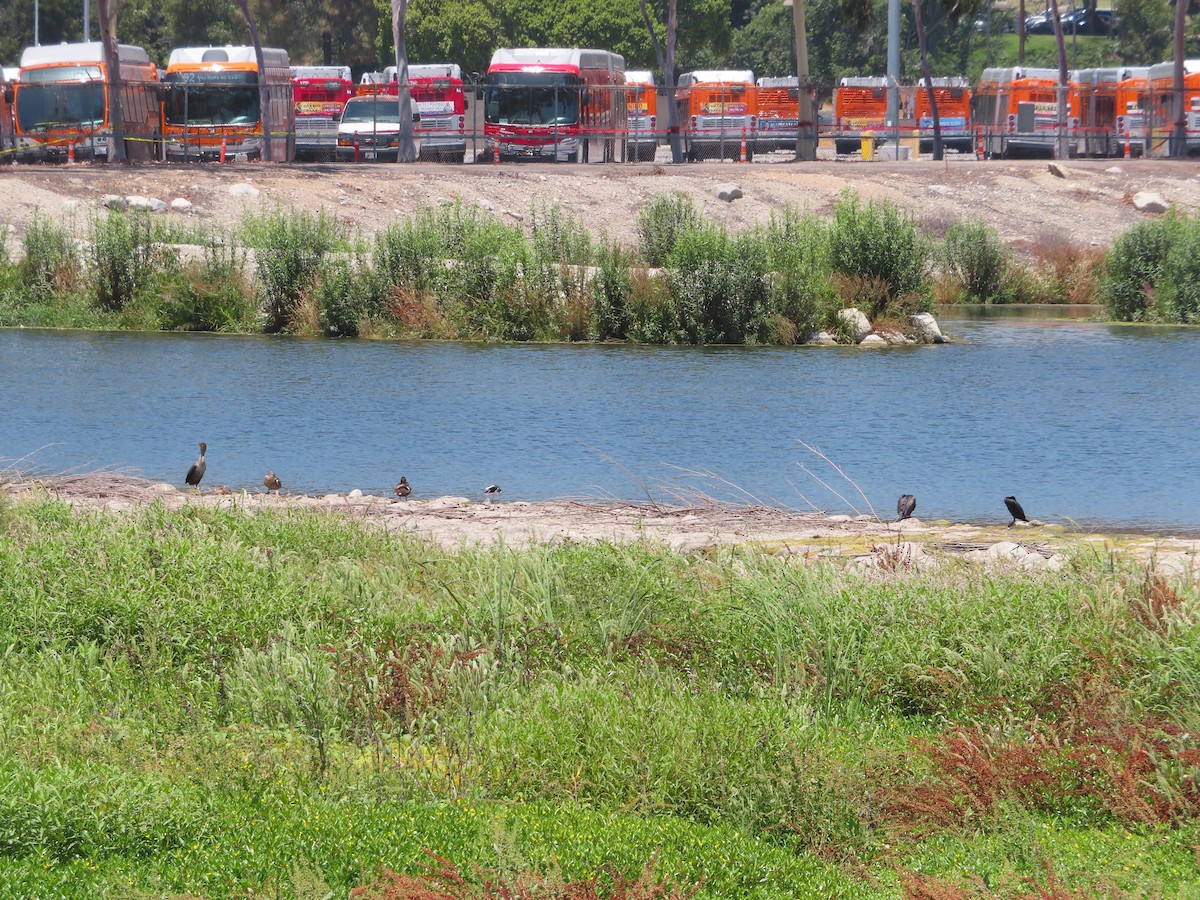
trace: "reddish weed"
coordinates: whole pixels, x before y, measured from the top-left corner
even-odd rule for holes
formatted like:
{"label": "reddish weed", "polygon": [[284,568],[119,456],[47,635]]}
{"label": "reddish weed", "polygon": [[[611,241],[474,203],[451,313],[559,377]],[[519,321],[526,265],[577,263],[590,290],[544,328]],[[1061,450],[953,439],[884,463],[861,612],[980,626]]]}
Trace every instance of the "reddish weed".
{"label": "reddish weed", "polygon": [[631,878],[611,865],[604,868],[603,872],[589,879],[567,882],[560,877],[528,873],[505,878],[472,866],[480,882],[472,883],[451,862],[426,850],[432,859],[425,872],[418,875],[401,875],[383,867],[374,882],[352,889],[349,897],[367,900],[688,900],[699,891],[701,883],[688,888],[660,883],[655,879],[656,857],[651,858],[636,878]]}

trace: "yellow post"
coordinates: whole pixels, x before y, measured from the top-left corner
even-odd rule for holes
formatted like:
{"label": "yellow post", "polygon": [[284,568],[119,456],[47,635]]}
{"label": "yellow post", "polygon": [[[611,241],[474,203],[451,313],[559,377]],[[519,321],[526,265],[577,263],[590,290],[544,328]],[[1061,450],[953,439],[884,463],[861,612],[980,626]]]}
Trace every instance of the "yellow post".
{"label": "yellow post", "polygon": [[861,157],[863,161],[869,161],[873,159],[875,146],[875,136],[874,132],[862,132],[860,136],[861,140]]}

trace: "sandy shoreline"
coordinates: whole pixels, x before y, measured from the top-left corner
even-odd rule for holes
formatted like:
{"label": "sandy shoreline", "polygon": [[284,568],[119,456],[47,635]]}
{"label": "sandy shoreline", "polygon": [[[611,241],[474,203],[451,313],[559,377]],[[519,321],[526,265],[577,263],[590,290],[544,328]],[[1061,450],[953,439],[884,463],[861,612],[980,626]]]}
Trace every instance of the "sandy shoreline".
{"label": "sandy shoreline", "polygon": [[239,510],[307,510],[346,516],[395,533],[408,533],[449,548],[500,543],[510,547],[572,543],[648,541],[688,554],[725,546],[753,546],[781,556],[844,562],[865,570],[916,571],[958,561],[1031,570],[1062,568],[1072,553],[1093,552],[1126,557],[1165,573],[1195,578],[1200,571],[1200,537],[1178,535],[1072,532],[1059,525],[1003,525],[921,521],[888,522],[871,516],[817,515],[759,505],[634,503],[616,500],[478,501],[460,497],[413,500],[351,492],[317,496],[210,488],[196,492],[131,476],[107,473],[41,476],[10,472],[0,475],[0,489],[7,498],[23,503],[52,497],[81,509],[122,513],[159,502],[170,510],[191,506]]}

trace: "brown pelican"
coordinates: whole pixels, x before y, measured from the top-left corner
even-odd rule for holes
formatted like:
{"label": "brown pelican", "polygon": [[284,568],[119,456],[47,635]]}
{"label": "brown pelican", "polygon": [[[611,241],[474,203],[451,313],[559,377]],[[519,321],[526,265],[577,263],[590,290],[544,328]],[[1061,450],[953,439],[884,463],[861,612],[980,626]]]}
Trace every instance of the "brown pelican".
{"label": "brown pelican", "polygon": [[916,499],[914,495],[906,494],[901,494],[897,502],[898,521],[906,519],[912,516],[916,506]]}
{"label": "brown pelican", "polygon": [[206,443],[200,441],[199,446],[200,453],[198,458],[191,466],[187,472],[185,478],[186,484],[198,488],[199,484],[205,473],[206,467],[206,461],[205,457],[206,449]]}
{"label": "brown pelican", "polygon": [[1022,507],[1015,497],[1010,495],[1004,498],[1004,502],[1013,520],[1008,527],[1013,527],[1018,520],[1028,522],[1027,518]]}
{"label": "brown pelican", "polygon": [[269,470],[263,478],[263,484],[269,492],[273,490],[277,492],[281,489],[282,485],[281,481],[276,475],[273,470]]}
{"label": "brown pelican", "polygon": [[405,476],[401,476],[399,481],[395,486],[393,490],[396,496],[400,498],[406,498],[412,494],[412,487]]}

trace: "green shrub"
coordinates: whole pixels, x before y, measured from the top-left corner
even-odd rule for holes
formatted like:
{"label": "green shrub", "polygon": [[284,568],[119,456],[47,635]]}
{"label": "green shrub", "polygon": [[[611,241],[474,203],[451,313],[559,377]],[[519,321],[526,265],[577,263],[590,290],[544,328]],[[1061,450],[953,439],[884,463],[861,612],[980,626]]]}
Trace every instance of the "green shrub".
{"label": "green shrub", "polygon": [[1200,323],[1200,222],[1191,218],[1178,228],[1162,265],[1162,287],[1155,297],[1155,306],[1160,318],[1170,321],[1191,324]]}
{"label": "green shrub", "polygon": [[317,305],[321,330],[327,336],[359,337],[362,321],[377,311],[375,301],[378,295],[371,271],[356,260],[339,259],[325,260],[319,269],[314,288],[314,298]]}
{"label": "green shrub", "polygon": [[211,234],[203,241],[203,259],[186,263],[164,288],[164,327],[174,330],[236,332],[251,332],[259,329],[260,323],[257,297],[246,275],[247,252],[231,240],[226,242]]}
{"label": "green shrub", "polygon": [[535,257],[578,266],[590,265],[593,256],[591,236],[580,220],[562,211],[557,202],[546,206],[533,205],[530,215],[530,244]]}
{"label": "green shrub", "polygon": [[276,211],[261,217],[250,217],[243,222],[239,233],[243,242],[256,248],[255,268],[263,293],[266,316],[266,332],[275,333],[289,328],[303,293],[312,289],[320,263],[331,252],[348,247],[343,231],[334,218],[321,212],[315,216],[305,211]]}
{"label": "green shrub", "polygon": [[662,194],[641,208],[639,213],[637,229],[640,254],[646,265],[653,267],[663,266],[675,247],[681,235],[699,229],[703,223],[690,198],[682,193]]}
{"label": "green shrub", "polygon": [[668,286],[672,297],[680,340],[696,344],[721,343],[743,343],[757,338],[758,331],[769,311],[766,243],[755,233],[731,238],[723,229],[707,226],[682,233],[666,262]]}
{"label": "green shrub", "polygon": [[[820,329],[834,301],[829,255],[829,228],[817,215],[807,212],[802,214],[790,207],[777,216],[773,214],[763,237],[768,257],[769,272],[773,273],[770,285],[770,307],[794,326],[790,343],[807,336]],[[774,327],[772,331],[786,339],[788,330]]]}
{"label": "green shrub", "polygon": [[74,241],[67,229],[43,217],[36,211],[25,233],[23,244],[24,255],[20,265],[21,281],[26,288],[35,292],[72,290],[75,286],[80,269],[79,261]]}
{"label": "green shrub", "polygon": [[[830,229],[830,262],[833,273],[854,281],[881,283],[886,286],[882,301],[874,299],[870,308],[863,311],[872,319],[897,312],[889,308],[898,301],[927,293],[929,249],[914,220],[891,204],[870,202],[863,206],[855,194],[846,191],[835,203],[833,220]],[[918,302],[914,308],[923,308],[929,304],[927,300]]]}
{"label": "green shrub", "polygon": [[628,336],[631,321],[630,306],[633,287],[630,255],[617,242],[601,247],[597,254],[597,269],[591,282],[592,296],[589,336],[592,340],[621,340]]}
{"label": "green shrub", "polygon": [[947,231],[941,247],[940,260],[943,268],[958,283],[961,293],[968,302],[988,303],[1001,298],[1010,263],[1011,253],[996,231],[981,220],[952,224]]}
{"label": "green shrub", "polygon": [[91,224],[90,275],[97,304],[103,309],[120,312],[129,304],[171,264],[172,258],[159,243],[150,213],[146,211],[109,211],[103,217],[94,219]]}
{"label": "green shrub", "polygon": [[1111,318],[1121,321],[1141,321],[1155,317],[1155,294],[1163,280],[1165,263],[1172,250],[1187,228],[1188,223],[1178,216],[1172,215],[1161,219],[1140,222],[1116,238],[1106,258],[1105,273],[1100,285],[1100,298]]}
{"label": "green shrub", "polygon": [[428,208],[418,209],[414,217],[400,226],[390,226],[376,236],[373,254],[373,265],[381,284],[388,288],[400,288],[412,294],[422,294],[433,289],[447,257],[447,249],[437,222],[438,213]]}

